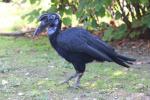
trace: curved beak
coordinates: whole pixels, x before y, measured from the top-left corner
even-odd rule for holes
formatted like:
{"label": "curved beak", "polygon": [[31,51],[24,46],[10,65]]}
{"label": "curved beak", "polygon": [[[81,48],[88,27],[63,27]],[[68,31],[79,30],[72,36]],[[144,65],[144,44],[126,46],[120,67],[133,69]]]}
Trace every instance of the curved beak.
{"label": "curved beak", "polygon": [[38,36],[42,31],[43,33],[43,31],[47,26],[47,24],[46,23],[41,21],[41,22],[38,28],[37,27],[33,34],[33,37]]}

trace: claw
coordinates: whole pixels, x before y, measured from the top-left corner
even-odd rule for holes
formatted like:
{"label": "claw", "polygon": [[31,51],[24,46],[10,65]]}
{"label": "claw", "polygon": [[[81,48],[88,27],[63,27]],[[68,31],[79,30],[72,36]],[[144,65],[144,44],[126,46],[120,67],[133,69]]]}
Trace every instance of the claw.
{"label": "claw", "polygon": [[77,73],[76,73],[72,75],[67,79],[59,83],[59,85],[60,85],[67,83],[70,87],[69,82],[69,81],[77,76]]}
{"label": "claw", "polygon": [[66,84],[70,87],[69,81],[65,81],[67,80],[60,82],[57,84],[56,85],[56,86],[60,86],[61,85]]}
{"label": "claw", "polygon": [[74,74],[67,79],[59,83],[58,85],[68,84],[69,86],[70,87],[71,87],[69,83],[70,80],[77,77],[76,81],[74,85],[72,87],[76,89],[80,88],[80,78],[82,77],[83,73],[76,73]]}
{"label": "claw", "polygon": [[69,83],[70,82],[65,80],[61,82],[60,81],[59,85],[68,84],[70,87]]}

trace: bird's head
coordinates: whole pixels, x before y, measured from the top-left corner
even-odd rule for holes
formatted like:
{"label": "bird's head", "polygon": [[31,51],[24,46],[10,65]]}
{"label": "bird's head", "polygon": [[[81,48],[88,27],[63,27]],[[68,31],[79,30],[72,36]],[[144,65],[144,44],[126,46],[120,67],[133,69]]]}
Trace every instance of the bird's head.
{"label": "bird's head", "polygon": [[44,14],[39,17],[39,21],[42,22],[40,24],[33,34],[33,36],[38,36],[42,31],[43,33],[43,29],[44,30],[48,27],[55,27],[53,26],[57,27],[57,25],[61,22],[60,15],[55,13],[47,13],[45,14]]}

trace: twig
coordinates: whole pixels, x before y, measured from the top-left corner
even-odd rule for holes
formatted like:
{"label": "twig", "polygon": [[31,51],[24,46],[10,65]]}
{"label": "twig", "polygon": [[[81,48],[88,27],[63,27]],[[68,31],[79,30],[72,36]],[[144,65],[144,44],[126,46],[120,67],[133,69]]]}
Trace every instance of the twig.
{"label": "twig", "polygon": [[29,30],[31,31],[18,32],[12,32],[8,33],[0,32],[0,36],[23,36],[27,33],[31,33],[35,31],[33,30]]}

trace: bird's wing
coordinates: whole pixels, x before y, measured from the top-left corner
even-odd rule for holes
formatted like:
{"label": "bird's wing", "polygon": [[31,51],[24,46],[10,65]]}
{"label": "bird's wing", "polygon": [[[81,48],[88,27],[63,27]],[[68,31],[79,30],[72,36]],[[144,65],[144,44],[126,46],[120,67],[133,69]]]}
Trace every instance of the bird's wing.
{"label": "bird's wing", "polygon": [[[113,47],[104,41],[99,38],[99,37],[89,33],[88,31],[88,34],[87,34],[82,37],[87,38],[85,39],[89,41],[87,42],[91,45],[97,46],[102,48],[99,49],[105,48],[103,49],[107,50],[106,49],[110,51],[114,51],[113,52],[115,51]],[[87,33],[87,32],[86,31],[86,33]],[[83,34],[82,33],[82,35],[83,35]]]}
{"label": "bird's wing", "polygon": [[69,39],[62,38],[58,40],[58,43],[59,47],[60,47],[65,50],[69,52],[82,53],[84,53],[91,56],[92,57],[96,59],[98,59],[102,61],[112,61],[112,60],[108,55],[103,52],[100,51],[102,50],[99,50],[92,45],[88,44],[88,41],[91,41],[86,38],[83,38],[82,36],[79,38],[75,36],[72,38],[67,38]]}
{"label": "bird's wing", "polygon": [[111,62],[112,60],[108,55],[101,51],[89,45],[86,45],[82,50],[89,55],[96,59],[99,59],[101,61],[107,61]]}

